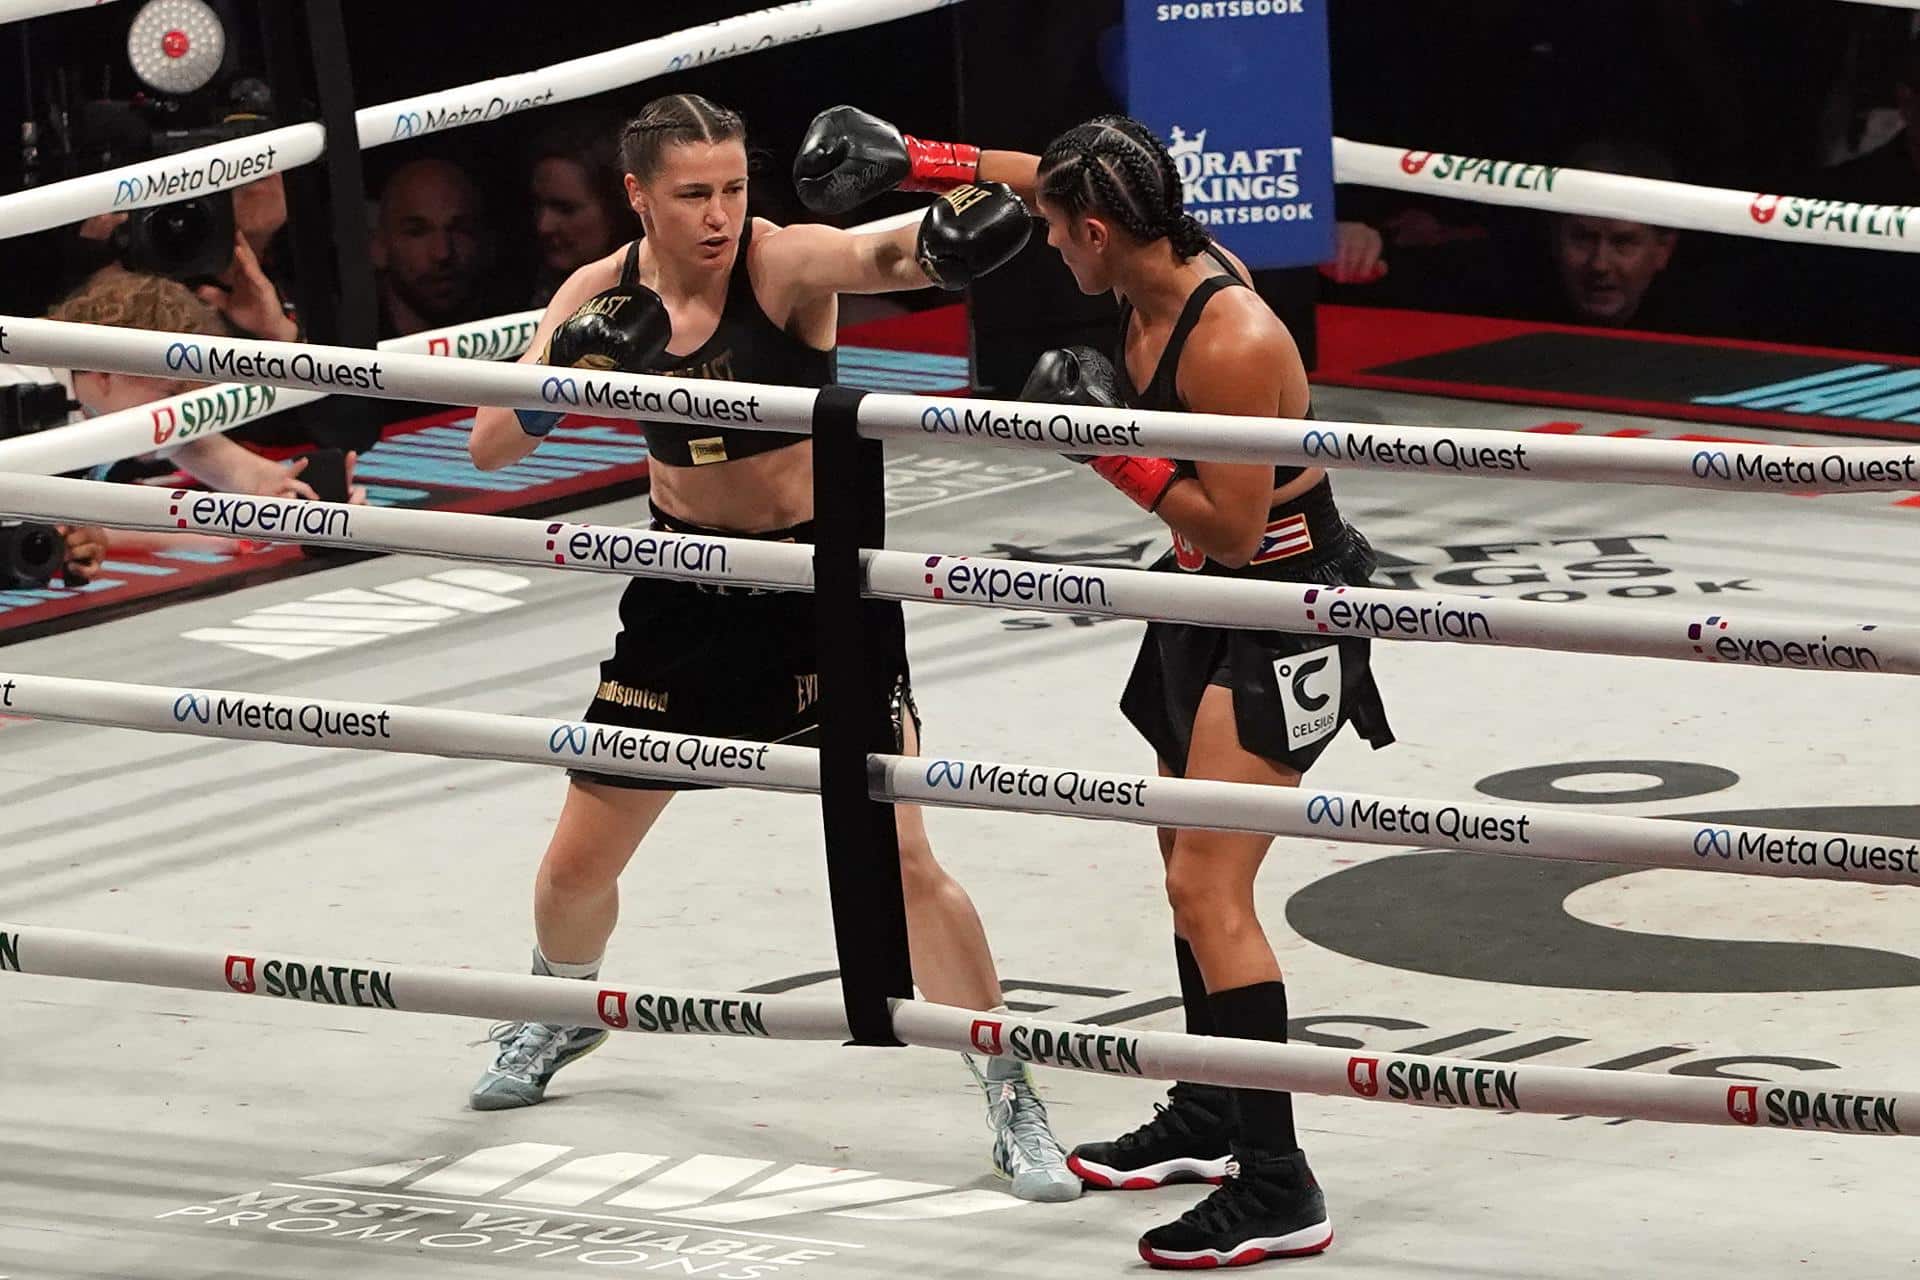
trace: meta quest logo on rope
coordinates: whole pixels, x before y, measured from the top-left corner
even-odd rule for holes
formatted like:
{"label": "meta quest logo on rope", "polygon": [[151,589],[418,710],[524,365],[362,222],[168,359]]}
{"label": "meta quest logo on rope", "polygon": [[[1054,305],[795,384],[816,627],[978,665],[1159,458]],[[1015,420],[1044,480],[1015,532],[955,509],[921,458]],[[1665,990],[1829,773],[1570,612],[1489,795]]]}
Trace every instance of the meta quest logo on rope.
{"label": "meta quest logo on rope", "polygon": [[1125,18],[1127,109],[1165,139],[1181,180],[1185,208],[1253,268],[1299,266],[1325,261],[1334,248],[1332,130],[1325,0],[1229,0],[1175,4],[1151,0],[1128,0]]}

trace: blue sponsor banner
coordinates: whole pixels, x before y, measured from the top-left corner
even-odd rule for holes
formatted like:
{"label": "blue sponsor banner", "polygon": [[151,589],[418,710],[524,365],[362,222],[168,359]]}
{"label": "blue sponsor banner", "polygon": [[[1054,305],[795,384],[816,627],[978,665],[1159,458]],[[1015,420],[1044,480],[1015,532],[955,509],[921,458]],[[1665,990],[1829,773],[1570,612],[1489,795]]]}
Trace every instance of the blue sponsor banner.
{"label": "blue sponsor banner", "polygon": [[1251,267],[1301,266],[1329,260],[1334,250],[1334,222],[1330,92],[1326,0],[1127,0],[1125,42],[1129,112],[1155,129],[1168,144],[1182,178],[1187,209]]}

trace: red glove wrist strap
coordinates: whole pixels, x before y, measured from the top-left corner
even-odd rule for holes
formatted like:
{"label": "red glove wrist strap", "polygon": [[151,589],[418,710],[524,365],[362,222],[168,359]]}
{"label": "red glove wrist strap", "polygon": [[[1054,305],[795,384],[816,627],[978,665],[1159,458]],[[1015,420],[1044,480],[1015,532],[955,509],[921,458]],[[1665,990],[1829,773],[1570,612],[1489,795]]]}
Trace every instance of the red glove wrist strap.
{"label": "red glove wrist strap", "polygon": [[975,181],[978,171],[980,148],[968,144],[926,140],[904,135],[910,166],[909,176],[898,186],[900,190],[940,192]]}
{"label": "red glove wrist strap", "polygon": [[1092,469],[1139,506],[1150,512],[1154,511],[1178,477],[1177,464],[1167,459],[1117,455],[1097,457],[1091,464]]}

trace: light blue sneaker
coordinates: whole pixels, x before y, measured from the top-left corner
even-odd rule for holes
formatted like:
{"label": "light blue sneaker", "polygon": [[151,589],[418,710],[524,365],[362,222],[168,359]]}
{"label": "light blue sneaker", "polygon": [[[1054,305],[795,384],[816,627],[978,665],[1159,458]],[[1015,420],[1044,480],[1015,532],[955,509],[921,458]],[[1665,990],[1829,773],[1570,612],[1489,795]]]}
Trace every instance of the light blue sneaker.
{"label": "light blue sneaker", "polygon": [[470,1106],[479,1111],[511,1109],[533,1105],[543,1101],[548,1082],[559,1069],[598,1047],[610,1034],[607,1030],[522,1022],[502,1022],[491,1028],[488,1039],[500,1046],[490,1067],[471,1091]]}
{"label": "light blue sneaker", "polygon": [[1064,1150],[1051,1131],[1045,1106],[1036,1093],[1029,1070],[1021,1063],[1017,1074],[1001,1077],[1006,1064],[997,1058],[991,1065],[996,1075],[986,1076],[970,1055],[961,1055],[986,1095],[988,1124],[995,1134],[992,1158],[996,1173],[1009,1180],[1011,1193],[1021,1201],[1062,1202],[1077,1199],[1084,1188],[1080,1177],[1068,1168]]}

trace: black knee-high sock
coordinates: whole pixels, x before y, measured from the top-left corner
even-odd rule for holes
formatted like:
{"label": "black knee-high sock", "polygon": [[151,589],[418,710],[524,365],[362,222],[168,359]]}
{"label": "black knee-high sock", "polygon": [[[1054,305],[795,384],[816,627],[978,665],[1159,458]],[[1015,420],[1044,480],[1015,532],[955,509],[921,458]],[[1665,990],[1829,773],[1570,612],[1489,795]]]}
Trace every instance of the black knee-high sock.
{"label": "black knee-high sock", "polygon": [[1186,1033],[1194,1035],[1213,1035],[1217,1033],[1204,979],[1196,958],[1187,940],[1176,935],[1174,941],[1174,949],[1184,1010]]}
{"label": "black knee-high sock", "polygon": [[[1227,1037],[1282,1043],[1288,1040],[1288,1015],[1285,983],[1272,981],[1211,993],[1209,1000],[1216,1034]],[[1233,1089],[1239,1116],[1239,1139],[1250,1146],[1274,1154],[1290,1154],[1298,1149],[1291,1093],[1249,1089]]]}

